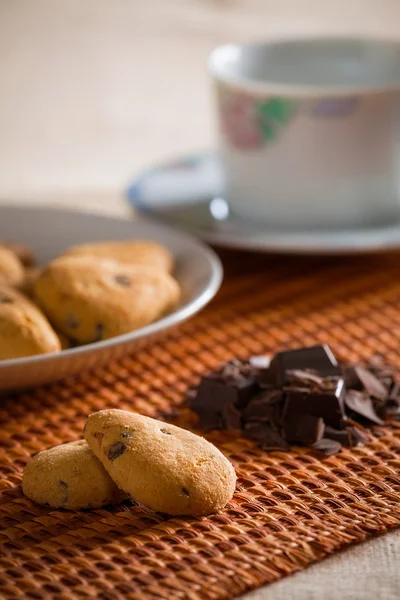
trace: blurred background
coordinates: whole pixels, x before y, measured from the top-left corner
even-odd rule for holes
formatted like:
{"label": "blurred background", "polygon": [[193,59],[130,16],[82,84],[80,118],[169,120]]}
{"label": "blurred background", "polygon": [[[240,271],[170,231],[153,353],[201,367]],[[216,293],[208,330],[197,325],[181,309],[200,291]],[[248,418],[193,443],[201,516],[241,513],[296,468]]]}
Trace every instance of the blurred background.
{"label": "blurred background", "polygon": [[400,1],[393,0],[239,0],[0,0],[0,201],[12,199],[80,205],[107,212],[121,212],[125,208],[120,193],[140,170],[154,163],[183,153],[211,147],[213,142],[212,104],[206,69],[207,56],[213,47],[224,41],[309,34],[338,34],[367,33],[373,36],[400,37]]}

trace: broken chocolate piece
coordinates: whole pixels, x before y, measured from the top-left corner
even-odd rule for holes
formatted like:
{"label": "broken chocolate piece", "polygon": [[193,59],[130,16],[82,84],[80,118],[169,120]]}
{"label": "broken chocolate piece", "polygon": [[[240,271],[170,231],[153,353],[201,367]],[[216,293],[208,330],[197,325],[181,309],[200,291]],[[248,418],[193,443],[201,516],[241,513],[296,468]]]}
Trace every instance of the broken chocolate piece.
{"label": "broken chocolate piece", "polygon": [[353,445],[351,436],[350,432],[350,428],[341,430],[336,429],[329,426],[325,426],[324,436],[325,438],[336,441],[345,446],[349,447]]}
{"label": "broken chocolate piece", "polygon": [[335,454],[339,452],[342,448],[341,444],[337,441],[331,439],[323,438],[322,439],[314,443],[312,447],[319,452],[323,453],[326,456],[330,456]]}
{"label": "broken chocolate piece", "polygon": [[359,416],[363,417],[372,422],[379,425],[383,425],[383,421],[376,413],[371,398],[365,393],[360,391],[354,390],[348,390],[345,395],[345,403],[348,408]]}
{"label": "broken chocolate piece", "polygon": [[228,430],[240,430],[242,427],[241,414],[239,410],[232,404],[228,404],[223,407],[222,412],[222,420],[224,428]]}
{"label": "broken chocolate piece", "polygon": [[322,377],[333,376],[341,377],[341,370],[336,359],[328,345],[318,345],[310,347],[291,350],[278,353],[272,360],[269,369],[275,373],[276,383],[279,387],[284,384],[286,379],[286,372],[294,370],[311,370]]}
{"label": "broken chocolate piece", "polygon": [[279,433],[266,423],[252,421],[245,424],[243,432],[244,437],[259,442],[263,448],[289,450],[290,448],[286,441],[281,437]]}
{"label": "broken chocolate piece", "polygon": [[250,373],[246,375],[241,372],[237,366],[225,365],[221,371],[202,378],[202,379],[195,396],[189,399],[189,406],[195,410],[213,410],[217,412],[222,412],[223,407],[230,404],[240,407],[246,406],[249,400],[256,392],[259,388],[254,376]]}
{"label": "broken chocolate piece", "polygon": [[314,386],[311,392],[309,388],[301,387],[285,387],[286,399],[283,418],[285,421],[286,415],[295,414],[307,414],[323,418],[325,424],[338,429],[344,416],[344,408],[343,399],[344,385],[342,379],[337,379],[331,388]]}
{"label": "broken chocolate piece", "polygon": [[261,392],[251,400],[243,412],[243,417],[245,421],[257,420],[258,421],[275,422],[279,417],[281,403],[283,398],[283,393],[279,390],[268,390]]}
{"label": "broken chocolate piece", "polygon": [[291,443],[313,444],[323,437],[325,427],[322,418],[306,414],[293,414],[291,415],[287,415],[283,425],[283,433],[286,440]]}
{"label": "broken chocolate piece", "polygon": [[346,367],[345,372],[346,384],[348,388],[352,389],[365,391],[369,395],[374,398],[383,402],[388,398],[388,390],[379,379],[371,371],[359,366],[354,367]]}
{"label": "broken chocolate piece", "polygon": [[216,429],[223,429],[224,425],[223,419],[220,413],[208,410],[207,411],[199,410],[195,412],[197,412],[199,419],[197,425],[203,432],[207,432]]}

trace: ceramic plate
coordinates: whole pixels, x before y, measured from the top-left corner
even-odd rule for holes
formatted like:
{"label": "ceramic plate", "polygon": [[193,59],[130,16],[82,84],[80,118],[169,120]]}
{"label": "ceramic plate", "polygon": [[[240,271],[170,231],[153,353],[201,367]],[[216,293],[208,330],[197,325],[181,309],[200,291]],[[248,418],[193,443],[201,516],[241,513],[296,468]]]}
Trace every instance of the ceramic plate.
{"label": "ceramic plate", "polygon": [[43,264],[55,257],[74,244],[91,241],[120,240],[136,238],[154,240],[168,247],[177,259],[175,275],[183,288],[184,302],[176,311],[148,326],[127,334],[96,343],[56,353],[25,358],[0,361],[0,390],[7,390],[40,384],[70,376],[137,350],[169,329],[192,316],[206,305],[216,293],[222,280],[222,267],[218,258],[212,250],[188,235],[141,219],[130,221],[85,213],[46,208],[33,208],[0,206],[0,239],[20,241],[32,247]]}
{"label": "ceramic plate", "polygon": [[374,227],[322,230],[283,230],[269,229],[267,225],[246,221],[230,212],[229,205],[222,196],[222,180],[217,158],[214,153],[203,153],[159,166],[146,172],[132,184],[127,193],[131,205],[142,214],[151,215],[153,219],[179,227],[197,235],[211,244],[228,247],[269,252],[300,254],[345,254],[395,249],[400,247],[400,206],[398,220],[390,224],[378,224]]}

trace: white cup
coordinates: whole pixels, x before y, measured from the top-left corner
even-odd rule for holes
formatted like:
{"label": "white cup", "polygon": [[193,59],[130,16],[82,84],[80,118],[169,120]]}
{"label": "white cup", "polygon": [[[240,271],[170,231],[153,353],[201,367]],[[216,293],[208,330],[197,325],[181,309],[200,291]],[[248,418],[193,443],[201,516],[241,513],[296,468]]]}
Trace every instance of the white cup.
{"label": "white cup", "polygon": [[316,39],[220,46],[215,49],[209,58],[209,66],[216,88],[219,135],[219,151],[226,196],[233,212],[240,216],[260,221],[275,228],[306,228],[374,225],[393,221],[400,217],[399,163],[400,123],[400,42],[364,40]]}

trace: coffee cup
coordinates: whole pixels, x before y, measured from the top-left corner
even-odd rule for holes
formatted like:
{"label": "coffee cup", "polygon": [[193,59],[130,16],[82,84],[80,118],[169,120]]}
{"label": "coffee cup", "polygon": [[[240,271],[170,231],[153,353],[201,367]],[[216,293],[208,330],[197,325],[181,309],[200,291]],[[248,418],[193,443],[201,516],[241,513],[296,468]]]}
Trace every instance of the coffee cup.
{"label": "coffee cup", "polygon": [[209,68],[215,85],[218,129],[218,150],[225,195],[232,211],[237,215],[275,229],[362,226],[389,223],[398,218],[400,210],[399,169],[400,132],[400,42],[354,39],[302,39],[246,44],[228,44],[214,49],[209,60]]}

